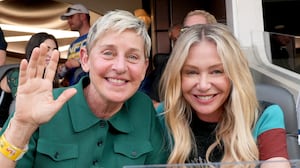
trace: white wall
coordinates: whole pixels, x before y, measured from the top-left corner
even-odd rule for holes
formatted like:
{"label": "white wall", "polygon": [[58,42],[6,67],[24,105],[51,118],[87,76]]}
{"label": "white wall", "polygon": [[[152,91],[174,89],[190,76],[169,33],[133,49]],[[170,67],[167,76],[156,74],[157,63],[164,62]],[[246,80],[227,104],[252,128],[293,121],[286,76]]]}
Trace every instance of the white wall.
{"label": "white wall", "polygon": [[239,41],[245,52],[250,63],[250,66],[253,70],[256,82],[273,83],[271,84],[283,86],[288,89],[294,96],[296,101],[299,94],[300,88],[300,75],[290,71],[271,64],[267,57],[268,50],[264,37],[264,28],[263,17],[262,0],[226,0],[227,22],[228,26],[231,27],[232,31]]}
{"label": "white wall", "polygon": [[262,1],[260,0],[226,0],[226,4],[227,18],[228,24],[232,29],[235,35],[240,41],[240,42],[243,47],[247,47],[251,46],[251,33],[254,32],[262,32],[264,29],[262,9]]}

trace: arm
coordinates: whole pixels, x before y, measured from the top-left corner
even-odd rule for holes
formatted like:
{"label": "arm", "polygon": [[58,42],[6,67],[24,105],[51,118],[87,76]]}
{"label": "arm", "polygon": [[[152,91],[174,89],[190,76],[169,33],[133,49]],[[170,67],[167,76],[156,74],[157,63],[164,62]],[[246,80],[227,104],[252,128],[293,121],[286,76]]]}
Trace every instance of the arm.
{"label": "arm", "polygon": [[79,59],[75,58],[72,58],[68,59],[65,63],[66,68],[69,69],[80,67],[81,65],[79,61]]}
{"label": "arm", "polygon": [[275,157],[271,158],[265,161],[269,161],[265,163],[264,163],[259,167],[262,168],[291,168],[291,166],[289,162],[286,158],[282,157]]}
{"label": "arm", "polygon": [[[28,64],[26,60],[22,60],[20,65],[20,69],[18,91],[16,99],[16,110],[13,117],[10,121],[10,126],[5,130],[3,134],[8,142],[12,145],[20,149],[24,149],[30,138],[36,129],[42,124],[47,122],[51,119],[67,100],[69,100],[77,91],[73,88],[66,90],[55,100],[53,99],[52,90],[52,82],[55,75],[57,65],[58,61],[59,55],[58,51],[53,52],[51,60],[48,66],[45,69],[45,59],[47,51],[47,47],[45,44],[41,44],[40,48],[35,48],[33,51],[32,56]],[[5,156],[1,152],[0,159],[1,167],[8,168],[15,167],[16,162],[12,160]]]}
{"label": "arm", "polygon": [[6,58],[6,51],[4,50],[0,50],[0,66],[5,64]]}
{"label": "arm", "polygon": [[278,105],[272,105],[265,109],[265,110],[260,117],[257,123],[256,127],[258,128],[259,132],[257,140],[260,155],[259,158],[260,160],[271,161],[268,163],[263,163],[261,168],[272,168],[276,167],[285,168],[289,168],[290,166],[288,159],[287,145],[286,138],[286,134],[284,122],[284,118],[283,113],[281,109]]}

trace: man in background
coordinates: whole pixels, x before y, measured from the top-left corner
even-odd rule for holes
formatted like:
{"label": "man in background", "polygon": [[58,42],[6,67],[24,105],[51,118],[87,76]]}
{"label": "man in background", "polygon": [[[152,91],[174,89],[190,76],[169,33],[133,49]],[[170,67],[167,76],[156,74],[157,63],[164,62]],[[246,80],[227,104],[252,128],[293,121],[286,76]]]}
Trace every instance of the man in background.
{"label": "man in background", "polygon": [[61,17],[62,20],[67,20],[70,28],[73,31],[78,31],[80,36],[74,41],[71,43],[68,52],[67,61],[63,65],[59,67],[58,72],[59,76],[65,80],[62,83],[63,86],[67,86],[72,85],[78,82],[82,76],[86,75],[86,73],[82,70],[80,60],[80,48],[84,46],[86,46],[86,41],[89,29],[90,29],[90,18],[89,11],[84,5],[80,4],[75,4],[69,7],[68,6],[66,13],[64,13]]}
{"label": "man in background", "polygon": [[4,35],[2,30],[0,27],[0,66],[5,64],[6,59],[6,55],[7,43],[4,37]]}
{"label": "man in background", "polygon": [[174,24],[174,25],[170,27],[168,33],[171,44],[171,48],[173,48],[178,37],[179,37],[182,26],[181,24]]}

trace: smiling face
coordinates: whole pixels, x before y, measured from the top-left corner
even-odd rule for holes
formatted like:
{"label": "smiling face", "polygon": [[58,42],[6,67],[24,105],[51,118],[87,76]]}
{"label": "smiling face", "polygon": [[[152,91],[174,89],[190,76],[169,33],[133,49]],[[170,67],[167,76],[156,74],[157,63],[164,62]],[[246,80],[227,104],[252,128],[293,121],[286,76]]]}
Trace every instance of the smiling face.
{"label": "smiling face", "polygon": [[182,89],[183,95],[186,100],[196,112],[198,117],[204,121],[211,122],[217,122],[221,114],[224,110],[224,104],[228,97],[230,93],[230,81],[224,72],[223,65],[217,51],[216,45],[212,42],[205,40],[195,44],[190,48],[188,55],[181,72],[182,78]]}
{"label": "smiling face", "polygon": [[112,103],[122,103],[131,97],[137,90],[141,82],[144,78],[148,64],[148,60],[145,56],[144,45],[144,41],[134,30],[126,30],[120,33],[113,31],[105,32],[95,43],[87,56],[86,50],[82,50],[83,59],[81,58],[84,71],[89,71],[89,75],[91,80],[90,90],[98,96],[94,96],[94,98],[100,99],[105,102]]}

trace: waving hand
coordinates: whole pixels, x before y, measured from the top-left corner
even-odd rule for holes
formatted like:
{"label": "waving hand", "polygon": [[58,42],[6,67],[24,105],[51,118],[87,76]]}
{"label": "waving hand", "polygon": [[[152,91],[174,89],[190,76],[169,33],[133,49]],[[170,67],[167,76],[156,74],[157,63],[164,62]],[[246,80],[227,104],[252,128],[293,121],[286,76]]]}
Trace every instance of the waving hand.
{"label": "waving hand", "polygon": [[36,127],[50,120],[62,106],[65,102],[71,98],[76,92],[75,88],[66,89],[55,101],[52,94],[53,87],[52,84],[55,75],[58,62],[59,58],[59,51],[54,51],[50,62],[46,67],[46,54],[48,49],[46,45],[42,43],[39,48],[35,48],[28,64],[26,60],[22,60],[20,67],[19,84],[17,92],[16,105],[16,111],[14,117],[14,119],[22,123],[29,124]]}

